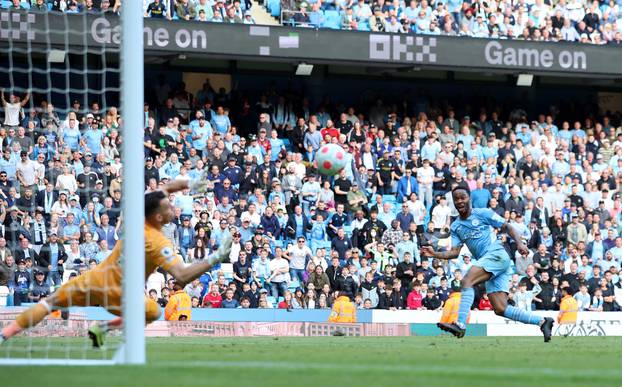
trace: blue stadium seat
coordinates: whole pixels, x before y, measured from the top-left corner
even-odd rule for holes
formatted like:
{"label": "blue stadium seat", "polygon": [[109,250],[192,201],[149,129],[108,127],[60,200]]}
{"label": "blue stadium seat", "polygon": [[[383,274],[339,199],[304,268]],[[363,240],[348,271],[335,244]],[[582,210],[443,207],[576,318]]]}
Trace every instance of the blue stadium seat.
{"label": "blue stadium seat", "polygon": [[280,0],[268,0],[267,5],[268,3],[268,8],[272,17],[280,18],[281,11],[281,7]]}
{"label": "blue stadium seat", "polygon": [[30,2],[28,1],[24,1],[22,0],[20,4],[22,7],[28,10],[30,10],[31,6]]}
{"label": "blue stadium seat", "polygon": [[267,299],[268,303],[272,304],[276,309],[277,304],[276,299],[276,298],[271,296],[268,296]]}
{"label": "blue stadium seat", "polygon": [[327,28],[336,29],[340,29],[340,25],[341,19],[339,13],[339,11],[330,10],[326,10],[324,13],[325,19],[323,24],[322,27]]}
{"label": "blue stadium seat", "polygon": [[330,251],[331,247],[331,241],[322,241],[320,244],[320,246],[324,248],[325,250]]}
{"label": "blue stadium seat", "polygon": [[0,8],[7,9],[10,7],[11,3],[9,0],[2,0],[0,3]]}
{"label": "blue stadium seat", "polygon": [[395,195],[383,195],[382,197],[383,203],[396,203],[396,199]]}
{"label": "blue stadium seat", "polygon": [[365,20],[366,21],[359,22],[358,26],[358,30],[361,31],[368,31],[370,30],[369,25],[369,21]]}
{"label": "blue stadium seat", "polygon": [[322,20],[324,17],[324,13],[321,9],[316,12],[309,12],[309,24],[315,27],[321,27]]}
{"label": "blue stadium seat", "polygon": [[344,231],[348,237],[351,237],[353,229],[354,228],[350,225],[344,225],[343,227]]}
{"label": "blue stadium seat", "polygon": [[292,151],[293,149],[292,144],[289,138],[284,138],[283,141],[285,147],[287,151]]}
{"label": "blue stadium seat", "polygon": [[298,279],[293,279],[289,284],[289,288],[292,289],[297,289],[295,288],[300,287],[300,283]]}

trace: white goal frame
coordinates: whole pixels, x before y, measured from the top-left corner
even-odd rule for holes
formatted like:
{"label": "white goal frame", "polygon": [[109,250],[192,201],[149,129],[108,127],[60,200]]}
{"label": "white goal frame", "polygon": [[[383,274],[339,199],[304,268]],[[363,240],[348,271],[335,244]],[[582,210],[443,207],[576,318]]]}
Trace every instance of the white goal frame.
{"label": "white goal frame", "polygon": [[146,354],[144,328],[145,324],[145,300],[144,203],[144,187],[143,183],[144,167],[143,133],[144,129],[143,105],[144,97],[143,5],[141,1],[124,1],[121,16],[122,34],[120,64],[121,76],[121,111],[124,121],[122,134],[124,139],[122,160],[124,173],[123,186],[123,258],[122,311],[124,320],[123,329],[123,342],[111,359],[33,358],[0,358],[0,365],[45,365],[49,366],[76,365],[95,366],[124,364],[141,365],[146,363]]}

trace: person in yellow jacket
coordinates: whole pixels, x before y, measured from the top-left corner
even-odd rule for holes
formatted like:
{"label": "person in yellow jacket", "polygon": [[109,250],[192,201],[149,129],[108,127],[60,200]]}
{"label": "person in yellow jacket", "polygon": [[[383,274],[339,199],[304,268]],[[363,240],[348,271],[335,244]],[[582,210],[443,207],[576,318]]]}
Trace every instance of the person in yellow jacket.
{"label": "person in yellow jacket", "polygon": [[558,324],[576,324],[577,318],[577,314],[579,309],[577,300],[573,296],[574,292],[571,286],[566,286],[561,289],[562,295],[562,299],[560,303],[560,310],[557,319]]}
{"label": "person in yellow jacket", "polygon": [[356,309],[354,304],[347,295],[338,295],[338,292],[336,292],[336,299],[333,304],[331,313],[330,313],[328,321],[338,323],[356,323]]}
{"label": "person in yellow jacket", "polygon": [[451,289],[451,293],[448,298],[445,302],[439,324],[442,323],[452,324],[456,322],[458,318],[458,315],[461,298],[461,290],[459,282],[453,282]]}
{"label": "person in yellow jacket", "polygon": [[176,284],[173,287],[173,294],[171,295],[164,312],[166,321],[183,321],[191,319],[192,309],[192,304],[190,296],[186,293],[180,285]]}

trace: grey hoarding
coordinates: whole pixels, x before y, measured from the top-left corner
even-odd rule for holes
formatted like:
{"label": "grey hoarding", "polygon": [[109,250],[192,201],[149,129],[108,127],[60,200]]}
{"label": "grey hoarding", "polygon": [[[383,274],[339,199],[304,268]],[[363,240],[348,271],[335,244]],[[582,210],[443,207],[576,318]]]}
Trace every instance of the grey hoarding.
{"label": "grey hoarding", "polygon": [[[622,76],[622,52],[619,48],[567,43],[549,43],[434,36],[398,35],[375,33],[308,29],[268,26],[254,26],[233,24],[187,22],[146,19],[144,32],[145,50],[161,53],[194,53],[226,55],[234,58],[247,57],[266,57],[325,62],[348,62],[388,64],[431,68],[476,69],[495,69],[517,72],[549,73],[617,77]],[[4,42],[38,44],[48,41],[52,44],[88,45],[92,47],[118,45],[120,40],[120,20],[115,17],[25,13],[2,11],[0,15],[0,40]],[[70,33],[67,37],[61,33],[69,29]]]}

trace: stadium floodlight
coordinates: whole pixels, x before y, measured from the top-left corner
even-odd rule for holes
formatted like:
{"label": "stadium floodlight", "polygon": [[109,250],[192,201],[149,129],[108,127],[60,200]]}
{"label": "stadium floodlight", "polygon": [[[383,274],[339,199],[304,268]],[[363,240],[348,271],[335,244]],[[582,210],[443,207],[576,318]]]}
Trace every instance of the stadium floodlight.
{"label": "stadium floodlight", "polygon": [[[89,283],[89,289],[77,294],[83,297],[59,296],[48,304],[45,300],[29,310],[43,307],[45,312],[62,311],[59,315],[30,314],[21,327],[36,325],[5,341],[0,347],[0,365],[80,365],[145,364],[145,359],[145,280],[143,156],[143,140],[144,118],[143,114],[144,86],[143,16],[142,1],[125,1],[120,21],[122,32],[117,30],[120,41],[111,38],[105,42],[92,42],[90,31],[94,18],[86,13],[73,14],[52,12],[47,13],[1,10],[0,70],[3,74],[1,87],[19,96],[33,96],[24,107],[26,116],[43,101],[49,102],[59,116],[58,131],[67,130],[88,112],[90,102],[98,102],[101,112],[113,114],[111,108],[118,107],[123,119],[118,133],[123,137],[122,154],[123,166],[122,209],[119,217],[122,221],[122,253],[114,268],[123,270],[122,281],[110,282],[107,274],[100,284]],[[109,320],[112,315],[94,308],[76,308],[87,303],[96,303],[114,313],[123,315],[121,334],[111,333],[102,348],[94,351],[86,333],[93,320]],[[9,310],[4,316],[17,314],[23,310]],[[83,191],[90,201],[92,192],[88,190]],[[117,23],[116,16],[109,16],[108,21]],[[73,113],[74,102],[82,105]]]}
{"label": "stadium floodlight", "polygon": [[297,66],[295,74],[299,76],[310,76],[313,70],[314,66],[309,64],[303,63],[301,63],[297,65]]}
{"label": "stadium floodlight", "polygon": [[533,80],[534,76],[533,74],[519,74],[517,78],[516,85],[516,86],[525,87],[531,87],[532,85]]}

